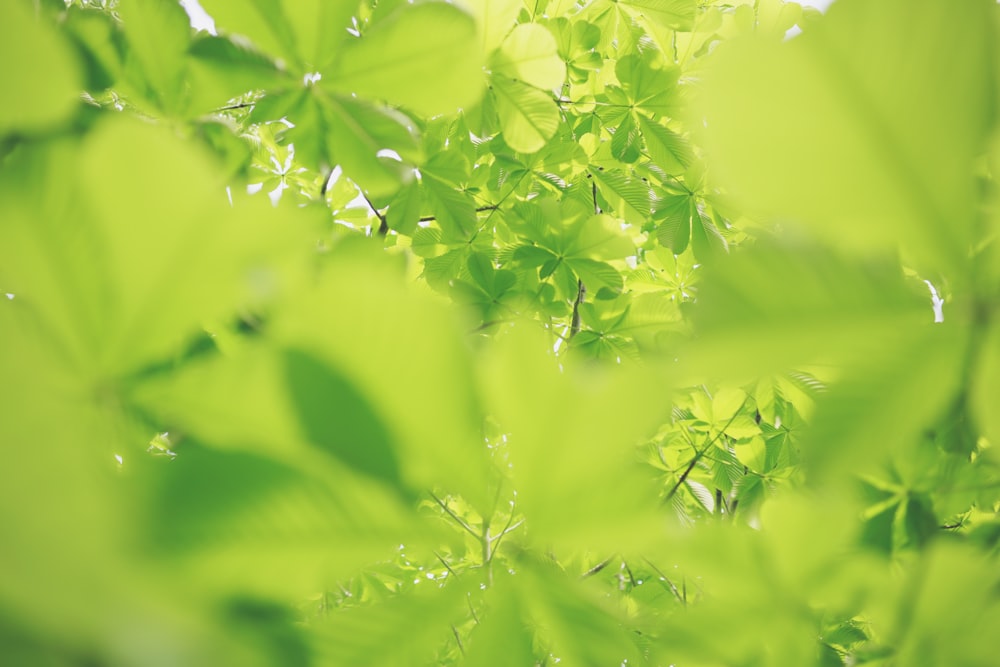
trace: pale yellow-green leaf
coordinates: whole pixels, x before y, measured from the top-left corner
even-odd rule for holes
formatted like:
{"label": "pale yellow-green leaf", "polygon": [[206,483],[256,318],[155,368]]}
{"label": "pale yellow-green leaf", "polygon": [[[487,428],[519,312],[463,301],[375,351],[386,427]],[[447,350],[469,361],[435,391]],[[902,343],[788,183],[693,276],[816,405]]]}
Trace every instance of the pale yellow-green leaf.
{"label": "pale yellow-green leaf", "polygon": [[441,114],[472,106],[480,97],[483,90],[482,53],[479,47],[475,20],[461,8],[441,2],[429,2],[416,5],[404,5],[374,25],[360,38],[346,43],[329,73],[325,72],[321,85],[339,93],[354,94],[402,106],[424,115]]}
{"label": "pale yellow-green leaf", "polygon": [[374,403],[399,446],[399,460],[403,477],[416,489],[440,488],[461,494],[480,509],[487,505],[485,445],[480,435],[481,415],[468,357],[455,314],[415,290],[408,288],[391,264],[372,247],[344,247],[334,264],[328,268],[317,289],[304,291],[291,301],[275,326],[276,336],[285,344],[308,351],[336,367]]}
{"label": "pale yellow-green leaf", "polygon": [[561,86],[566,76],[566,65],[558,55],[556,39],[548,29],[538,24],[526,23],[517,26],[504,40],[498,53],[494,58],[492,67],[494,71],[542,89],[552,89]]}
{"label": "pale yellow-green leaf", "polygon": [[296,46],[305,66],[321,73],[335,56],[337,48],[349,37],[348,29],[351,17],[358,7],[358,0],[295,0],[284,3],[283,8],[289,24],[296,36]]}
{"label": "pale yellow-green leaf", "polygon": [[496,107],[505,142],[516,151],[526,153],[534,153],[541,149],[556,132],[559,122],[559,111],[551,96],[540,90],[524,83],[499,76],[493,79],[493,90],[495,95]]}
{"label": "pale yellow-green leaf", "polygon": [[467,8],[476,18],[483,54],[488,56],[500,45],[511,30],[523,5],[522,0],[461,0],[458,4]]}
{"label": "pale yellow-green leaf", "polygon": [[1000,457],[1000,385],[1000,326],[994,325],[984,338],[979,359],[975,371],[973,404],[978,421],[991,445],[991,453],[996,457]]}
{"label": "pale yellow-green leaf", "polygon": [[125,33],[129,40],[130,53],[138,62],[155,99],[166,112],[175,111],[179,101],[185,68],[184,56],[190,41],[191,30],[187,15],[179,4],[170,0],[149,0],[142,2],[123,2],[117,10],[125,25]]}
{"label": "pale yellow-green leaf", "polygon": [[5,101],[0,107],[0,135],[13,131],[31,132],[43,129],[67,119],[78,100],[82,86],[75,57],[62,37],[42,19],[36,19],[32,14],[30,2],[13,1],[5,4],[4,18],[0,23],[0,59],[5,65],[0,71],[0,87],[4,92]]}
{"label": "pale yellow-green leaf", "polygon": [[[221,176],[209,158],[162,127],[118,117],[110,118],[95,128],[82,144],[66,141],[34,154],[33,160],[21,165],[29,184],[14,179],[20,170],[6,173],[4,205],[10,243],[0,247],[3,280],[27,303],[33,304],[53,344],[66,361],[96,379],[167,359],[200,332],[203,321],[228,317],[241,307],[259,305],[275,297],[298,268],[285,263],[289,258],[310,253],[308,214],[289,208],[280,224],[266,198],[252,199],[233,193],[237,206],[230,206]],[[80,177],[67,185],[64,176],[68,169]]]}
{"label": "pale yellow-green leaf", "polygon": [[635,366],[600,368],[570,366],[563,372],[545,351],[544,338],[517,326],[499,339],[483,366],[481,383],[494,408],[498,425],[508,436],[512,466],[510,473],[518,492],[518,507],[524,512],[529,537],[538,544],[610,551],[647,545],[656,540],[655,489],[651,478],[636,465],[636,446],[668,408],[657,380]]}
{"label": "pale yellow-green leaf", "polygon": [[971,163],[981,150],[990,117],[989,46],[993,39],[989,2],[932,3],[915,12],[908,0],[838,0],[826,16],[802,36],[780,43],[760,37],[736,40],[720,49],[706,71],[693,127],[705,126],[703,146],[713,158],[713,174],[758,215],[810,226],[828,240],[855,250],[893,249],[901,244],[925,267],[962,269],[974,228],[976,192]]}

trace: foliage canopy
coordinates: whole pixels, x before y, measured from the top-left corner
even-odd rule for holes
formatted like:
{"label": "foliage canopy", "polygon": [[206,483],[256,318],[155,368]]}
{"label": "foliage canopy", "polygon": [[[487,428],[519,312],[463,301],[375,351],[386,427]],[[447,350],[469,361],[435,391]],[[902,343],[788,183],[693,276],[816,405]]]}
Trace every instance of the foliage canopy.
{"label": "foliage canopy", "polygon": [[1000,616],[1000,267],[998,6],[988,1],[838,0],[825,15],[779,0],[288,0],[202,0],[218,32],[195,31],[174,0],[12,0],[0,10],[0,292],[0,446],[0,653],[10,665],[682,665],[686,667],[995,665]]}

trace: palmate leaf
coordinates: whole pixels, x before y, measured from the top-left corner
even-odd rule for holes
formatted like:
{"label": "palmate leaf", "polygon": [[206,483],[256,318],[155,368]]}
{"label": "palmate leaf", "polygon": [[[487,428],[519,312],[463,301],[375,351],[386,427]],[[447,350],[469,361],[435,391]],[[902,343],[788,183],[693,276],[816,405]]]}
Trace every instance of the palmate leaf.
{"label": "palmate leaf", "polygon": [[806,245],[783,246],[762,243],[751,254],[744,250],[724,258],[703,279],[693,320],[699,335],[691,350],[690,367],[712,375],[717,372],[733,375],[772,373],[808,363],[822,362],[839,368],[889,356],[904,341],[920,336],[933,319],[925,299],[906,285],[900,271],[890,263],[873,261],[860,264],[847,260],[830,251]]}
{"label": "palmate leaf", "polygon": [[[239,44],[227,38],[198,33],[192,41],[188,49],[186,79],[189,85],[187,104],[188,112],[196,115],[217,109],[231,99],[254,89],[279,90],[290,86],[289,76],[269,57],[244,44]],[[283,111],[264,120],[275,120],[284,116]]]}
{"label": "palmate leaf", "polygon": [[287,64],[305,73],[296,46],[296,35],[281,0],[252,0],[248,3],[237,0],[206,0],[203,4],[204,8],[213,18],[220,32],[249,39],[260,50],[273,56],[285,60]]}
{"label": "palmate leaf", "polygon": [[724,237],[692,193],[684,195],[669,195],[660,199],[656,203],[657,208],[652,219],[661,221],[656,230],[657,240],[676,254],[683,253],[691,245],[694,255],[703,262],[720,251],[728,250],[728,245]]}
{"label": "palmate leaf", "polygon": [[865,375],[855,374],[835,385],[817,401],[817,417],[804,436],[815,445],[804,452],[804,463],[813,478],[834,484],[851,479],[849,475],[874,472],[890,457],[912,450],[917,438],[943,418],[960,390],[959,370],[966,343],[961,332],[952,327],[928,327],[898,337],[891,349],[871,359],[864,365]]}
{"label": "palmate leaf", "polygon": [[[842,247],[891,249],[901,243],[923,266],[963,275],[968,248],[974,245],[975,189],[971,162],[982,151],[990,117],[989,44],[993,42],[992,2],[974,0],[957,6],[934,4],[915,10],[904,0],[871,1],[839,0],[826,17],[799,38],[779,43],[764,38],[726,45],[706,73],[698,114],[705,119],[704,148],[714,159],[714,173],[756,213],[808,224],[826,239]],[[931,43],[952,55],[945,60],[923,45]]]}
{"label": "palmate leaf", "polygon": [[431,156],[429,160],[420,167],[421,183],[427,204],[444,233],[442,238],[446,242],[454,242],[466,239],[476,227],[476,213],[474,199],[464,192],[461,186],[468,181],[470,168],[468,160],[460,153],[450,152],[440,152]]}
{"label": "palmate leaf", "polygon": [[[612,551],[631,548],[657,539],[647,528],[655,519],[652,484],[635,465],[630,452],[639,438],[656,422],[660,408],[667,409],[657,398],[656,382],[635,367],[602,368],[574,367],[572,374],[562,374],[529,330],[517,327],[500,339],[482,369],[484,390],[494,406],[496,418],[509,439],[512,480],[518,490],[518,506],[524,513],[531,540],[559,549],[581,548]],[[629,400],[615,403],[619,408],[611,412],[605,408],[627,393]],[[572,506],[575,511],[568,513],[563,509]]]}
{"label": "palmate leaf", "polygon": [[538,24],[526,23],[514,28],[503,42],[499,51],[493,58],[491,69],[502,74],[511,79],[524,82],[541,89],[551,89],[561,87],[566,75],[566,65],[558,55],[556,40],[548,29]]}
{"label": "palmate leaf", "polygon": [[589,173],[597,185],[598,190],[613,208],[614,212],[632,224],[640,224],[649,217],[651,208],[651,192],[647,185],[637,178],[633,178],[618,170],[591,169]]}
{"label": "palmate leaf", "polygon": [[375,246],[347,244],[334,255],[316,290],[305,291],[290,302],[274,328],[275,337],[288,347],[304,349],[345,375],[378,411],[395,443],[402,477],[414,489],[442,488],[459,493],[480,509],[487,504],[485,447],[478,435],[481,418],[471,370],[455,313],[444,310],[433,300],[406,287],[391,261],[377,253]]}
{"label": "palmate leaf", "polygon": [[620,3],[627,9],[638,15],[679,31],[687,31],[692,28],[697,11],[697,5],[696,0],[626,0]]}
{"label": "palmate leaf", "polygon": [[629,102],[636,107],[658,116],[670,113],[676,104],[676,89],[679,71],[675,69],[656,66],[646,57],[636,54],[630,54],[619,59],[615,66],[615,73]]}
{"label": "palmate leaf", "polygon": [[207,448],[191,438],[170,466],[149,470],[136,481],[144,487],[146,520],[140,546],[148,557],[169,562],[184,586],[192,588],[206,601],[235,593],[254,598],[289,600],[307,596],[332,577],[349,577],[367,563],[391,557],[402,541],[416,545],[436,532],[434,526],[422,523],[382,486],[317,460],[294,465],[263,455]]}
{"label": "palmate leaf", "polygon": [[190,40],[190,27],[187,15],[179,4],[168,0],[153,0],[149,2],[125,3],[119,8],[119,14],[125,25],[125,32],[129,40],[131,56],[136,60],[144,75],[137,80],[148,83],[153,99],[159,103],[160,108],[169,113],[177,111],[180,102],[185,64],[185,56]]}
{"label": "palmate leaf", "polygon": [[395,442],[372,405],[342,374],[307,352],[295,349],[286,351],[283,359],[289,394],[305,434],[311,442],[353,470],[381,481],[399,490],[403,490]]}
{"label": "palmate leaf", "polygon": [[[11,243],[0,248],[2,280],[36,310],[55,351],[87,378],[113,377],[163,359],[200,331],[203,321],[225,319],[238,308],[269,301],[294,279],[294,273],[282,267],[298,253],[309,253],[309,237],[313,230],[304,211],[288,211],[290,224],[272,225],[272,212],[264,202],[235,197],[237,207],[230,207],[213,163],[205,155],[180,142],[166,130],[117,117],[98,126],[81,145],[68,144],[34,153],[29,161],[3,175],[6,232]],[[82,174],[77,185],[59,187],[57,195],[42,197],[36,193],[60,181],[67,168]]]}
{"label": "palmate leaf", "polygon": [[[28,2],[10,2],[4,10],[6,14],[0,25],[0,58],[11,66],[4,67],[0,75],[0,85],[11,103],[0,105],[0,136],[19,131],[37,131],[67,119],[78,99],[81,84],[79,71],[68,43],[50,26],[35,17]],[[12,63],[23,63],[19,67]]]}
{"label": "palmate leaf", "polygon": [[451,581],[442,590],[431,580],[407,595],[360,607],[335,610],[312,624],[312,648],[318,665],[350,665],[360,667],[421,667],[434,663],[436,651],[447,642],[456,642],[450,627],[459,622],[468,613],[467,590],[461,581]]}
{"label": "palmate leaf", "polygon": [[[477,39],[476,25],[472,16],[455,6],[441,2],[430,2],[414,5],[403,5],[377,22],[360,38],[347,43],[319,85],[332,91],[347,95],[353,94],[405,107],[423,115],[450,113],[476,104],[483,92],[482,54]],[[434,39],[429,42],[420,37],[433,33]]]}
{"label": "palmate leaf", "polygon": [[555,135],[560,120],[559,111],[551,95],[529,85],[499,75],[492,78],[492,88],[504,140],[515,151],[526,153],[536,153]]}
{"label": "palmate leaf", "polygon": [[688,141],[682,136],[641,114],[637,114],[639,128],[648,154],[651,160],[667,174],[682,174],[690,165],[693,159],[692,150]]}
{"label": "palmate leaf", "polygon": [[346,172],[365,191],[377,196],[394,192],[413,178],[413,169],[406,163],[382,152],[389,149],[411,164],[418,157],[416,140],[408,118],[398,113],[349,96],[335,95],[324,95],[314,102],[322,125],[317,129],[324,134],[328,153],[334,164],[341,164]]}
{"label": "palmate leaf", "polygon": [[514,25],[523,3],[519,0],[464,0],[460,4],[468,8],[478,20],[476,22],[484,55],[489,55],[501,44]]}

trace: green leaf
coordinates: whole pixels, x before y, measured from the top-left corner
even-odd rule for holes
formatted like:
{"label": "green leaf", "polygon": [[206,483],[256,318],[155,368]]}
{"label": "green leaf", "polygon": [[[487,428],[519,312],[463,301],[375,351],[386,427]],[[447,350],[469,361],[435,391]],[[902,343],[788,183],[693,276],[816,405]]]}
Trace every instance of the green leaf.
{"label": "green leaf", "polygon": [[905,284],[899,269],[887,263],[850,261],[830,251],[806,245],[779,246],[761,243],[751,254],[745,250],[723,258],[714,270],[704,276],[694,320],[700,334],[691,368],[704,364],[703,372],[724,371],[729,374],[769,373],[808,363],[857,364],[891,355],[905,339],[920,337],[933,318],[927,304]]}
{"label": "green leaf", "polygon": [[370,560],[389,557],[398,547],[399,539],[415,539],[414,519],[384,487],[348,474],[333,474],[319,462],[313,462],[308,472],[273,458],[242,452],[205,449],[191,440],[168,468],[153,470],[142,482],[149,496],[143,545],[153,554],[183,568],[185,580],[215,594],[235,591],[254,596],[305,596],[330,575],[346,576]]}
{"label": "green leaf", "polygon": [[495,75],[492,85],[498,114],[504,140],[513,150],[524,153],[536,153],[554,136],[559,125],[559,110],[551,96],[527,84]]}
{"label": "green leaf", "polygon": [[[735,43],[717,50],[717,59],[706,73],[699,111],[705,118],[704,147],[715,158],[715,174],[756,214],[807,224],[829,241],[850,249],[894,249],[901,244],[925,266],[962,273],[973,238],[976,196],[971,162],[982,151],[991,112],[988,45],[993,41],[991,22],[992,3],[975,1],[956,6],[936,4],[914,10],[906,0],[883,1],[845,0],[800,38],[779,43],[762,38]],[[937,57],[938,50],[952,54],[946,59]]]}
{"label": "green leaf", "polygon": [[466,592],[457,582],[452,582],[441,591],[434,582],[427,582],[424,586],[381,602],[360,607],[334,610],[314,624],[314,646],[316,660],[320,664],[380,667],[390,665],[401,667],[417,667],[434,663],[435,653],[443,643],[456,642],[448,626],[459,621],[467,609]]}
{"label": "green leaf", "polygon": [[675,90],[678,78],[678,70],[655,66],[647,59],[637,54],[630,54],[619,59],[615,67],[615,73],[628,100],[634,106],[659,116],[671,112],[675,104]]}
{"label": "green leaf", "polygon": [[596,215],[583,218],[568,229],[566,235],[567,244],[561,249],[567,259],[586,258],[604,260],[621,259],[635,254],[635,247],[631,240],[622,229],[620,223],[609,215]]}
{"label": "green leaf", "polygon": [[417,143],[407,118],[398,113],[349,96],[326,95],[312,102],[319,107],[317,111],[322,122],[326,122],[326,128],[316,128],[321,132],[325,129],[327,150],[333,161],[343,166],[345,172],[365,191],[376,197],[395,192],[413,178],[413,169],[404,162],[383,152],[390,150],[407,160],[416,157]]}
{"label": "green leaf", "polygon": [[19,131],[32,132],[48,128],[67,119],[78,102],[82,84],[73,54],[65,40],[46,22],[33,16],[28,3],[18,2],[7,3],[0,26],[0,59],[7,64],[0,73],[0,86],[9,102],[0,105],[0,136]]}
{"label": "green leaf", "polygon": [[247,2],[240,0],[205,0],[203,5],[208,14],[212,16],[220,32],[249,39],[261,51],[284,60],[289,65],[305,74],[298,56],[296,45],[296,36],[286,14],[284,4],[281,0],[251,0]]}
{"label": "green leaf", "polygon": [[[483,89],[482,56],[477,40],[476,24],[472,17],[457,7],[441,2],[429,2],[415,5],[404,5],[373,25],[361,38],[347,42],[336,61],[320,83],[326,89],[347,95],[354,94],[402,106],[424,115],[441,114],[472,106],[481,96]],[[422,37],[432,33],[435,39],[428,41]]]}
{"label": "green leaf", "polygon": [[428,204],[445,234],[447,240],[463,240],[476,228],[476,213],[474,199],[463,191],[462,186],[468,179],[470,166],[462,154],[451,152],[439,152],[432,156],[420,169],[422,186]]}
{"label": "green leaf", "polygon": [[[236,43],[229,39],[199,33],[192,42],[188,51],[187,77],[190,87],[188,107],[191,113],[198,114],[217,109],[230,100],[257,88],[274,89],[288,84],[288,78],[269,57],[242,44]],[[278,119],[285,114],[279,113],[266,120]]]}
{"label": "green leaf", "polygon": [[590,173],[597,185],[599,192],[612,206],[617,215],[634,224],[639,224],[650,215],[651,205],[651,193],[648,187],[638,179],[627,176],[622,171],[612,170],[591,169]]}
{"label": "green leaf", "polygon": [[688,31],[692,28],[697,11],[697,4],[695,0],[622,0],[621,4],[629,10],[638,15],[679,31]]}
{"label": "green leaf", "polygon": [[169,113],[176,112],[180,102],[181,88],[185,71],[185,56],[190,40],[190,27],[187,15],[181,6],[171,0],[151,0],[144,2],[126,2],[117,10],[125,25],[125,33],[128,39],[131,53],[137,60],[145,76],[145,80],[152,89],[153,97],[159,104],[161,108]]}
{"label": "green leaf", "polygon": [[306,349],[351,379],[363,396],[369,397],[398,446],[397,454],[402,476],[411,488],[453,488],[479,508],[487,504],[485,451],[477,434],[482,420],[470,364],[454,311],[448,311],[427,295],[410,289],[386,258],[378,255],[376,246],[347,243],[334,255],[317,289],[302,293],[289,305],[274,334],[286,347]]}
{"label": "green leaf", "polygon": [[338,50],[346,40],[352,17],[358,9],[358,0],[295,0],[290,2],[284,2],[282,8],[288,23],[295,36],[297,52],[301,57],[303,65],[311,71],[325,72],[330,63],[336,56]]}
{"label": "green leaf", "polygon": [[462,5],[466,7],[476,16],[479,33],[479,40],[484,54],[489,55],[501,44],[514,25],[523,4],[520,0],[463,0]]}
{"label": "green leaf", "polygon": [[674,254],[681,254],[686,250],[691,239],[692,225],[692,219],[697,215],[696,204],[692,195],[675,195],[666,197],[657,202],[657,209],[653,218],[661,220],[656,232],[657,239],[661,245],[671,249]]}
{"label": "green leaf", "polygon": [[557,53],[557,44],[551,32],[543,26],[533,23],[525,23],[515,27],[503,42],[499,51],[493,58],[492,70],[514,80],[521,81],[541,89],[553,89],[561,86],[566,76],[566,65]]}
{"label": "green leaf", "polygon": [[638,124],[649,156],[654,163],[668,174],[682,174],[690,165],[692,161],[692,154],[690,146],[686,139],[643,115],[637,114]]}
{"label": "green leaf", "polygon": [[[648,494],[653,491],[628,452],[656,421],[660,405],[654,379],[635,367],[573,367],[563,374],[540,340],[534,339],[530,330],[516,328],[499,340],[483,369],[483,381],[498,421],[509,440],[512,480],[518,491],[518,504],[531,528],[530,538],[557,549],[574,548],[619,550],[639,547],[654,536],[641,527],[655,520]],[[570,513],[560,510],[570,503],[575,509]]]}
{"label": "green leaf", "polygon": [[640,156],[640,136],[634,113],[627,113],[620,125],[615,129],[611,145],[612,155],[623,163],[634,163]]}
{"label": "green leaf", "polygon": [[[32,188],[23,188],[8,171],[1,185],[11,209],[4,216],[11,245],[0,248],[5,281],[35,307],[56,349],[82,372],[108,378],[167,357],[200,331],[206,320],[224,319],[239,308],[262,304],[274,298],[295,279],[284,263],[298,253],[307,254],[312,231],[305,211],[285,211],[289,224],[275,226],[273,209],[264,202],[234,196],[235,207],[229,205],[219,172],[208,156],[180,141],[164,128],[117,117],[100,124],[80,146],[69,145],[32,155],[33,162],[21,166],[35,175]],[[63,186],[41,206],[37,191],[60,181],[67,168],[82,175],[71,187]]]}
{"label": "green leaf", "polygon": [[393,440],[373,406],[348,379],[318,358],[299,350],[290,350],[285,353],[286,378],[290,395],[303,428],[310,441],[342,462],[350,468],[384,482],[402,491],[399,466]]}

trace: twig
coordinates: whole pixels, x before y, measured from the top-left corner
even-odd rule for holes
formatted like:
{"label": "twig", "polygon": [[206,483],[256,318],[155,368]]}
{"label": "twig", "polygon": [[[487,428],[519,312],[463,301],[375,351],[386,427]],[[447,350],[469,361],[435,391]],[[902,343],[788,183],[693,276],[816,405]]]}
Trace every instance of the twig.
{"label": "twig", "polygon": [[456,640],[458,646],[463,656],[465,655],[464,647],[457,631],[456,627],[452,623],[451,628],[454,636]]}
{"label": "twig", "polygon": [[586,294],[586,288],[581,280],[578,279],[578,293],[574,301],[572,312],[570,332],[568,338],[571,339],[581,330],[581,317],[579,311],[580,306],[583,302]]}
{"label": "twig", "polygon": [[457,579],[459,576],[455,570],[447,563],[447,561],[435,551],[431,553],[433,553],[446,569],[449,573]]}
{"label": "twig", "polygon": [[491,542],[496,540],[496,544],[492,548],[489,558],[491,561],[496,554],[500,544],[500,540],[508,533],[520,526],[524,522],[523,518],[513,525],[513,518],[516,506],[515,504],[511,504],[510,513],[507,523],[500,533],[490,539]]}
{"label": "twig", "polygon": [[387,233],[389,228],[386,216],[377,209],[366,194],[362,190],[361,195],[371,210],[379,220],[381,222],[376,232],[381,236],[385,236]]}
{"label": "twig", "polygon": [[581,575],[580,579],[585,579],[595,575],[605,569],[615,557],[615,553],[608,557],[608,558],[591,568]]}
{"label": "twig", "polygon": [[429,492],[430,495],[440,507],[460,525],[464,529],[478,540],[482,540],[482,536],[473,529],[465,520],[460,517],[453,511],[439,498],[432,492]]}
{"label": "twig", "polygon": [[686,605],[686,594],[682,597],[681,593],[669,578],[653,563],[647,558],[643,556],[643,559],[666,584],[671,592],[679,602]]}
{"label": "twig", "polygon": [[748,400],[748,395],[743,401],[732,417],[728,420],[724,427],[712,438],[711,438],[701,450],[696,452],[696,454],[689,463],[675,484],[664,498],[663,504],[669,502],[686,480],[688,476],[698,462],[715,442],[720,438],[733,422],[740,413]]}
{"label": "twig", "polygon": [[[494,211],[498,209],[498,205],[490,205],[486,206],[478,207],[474,210],[478,213],[479,212]],[[417,219],[421,222],[429,222],[437,220],[437,216],[423,216]]]}

